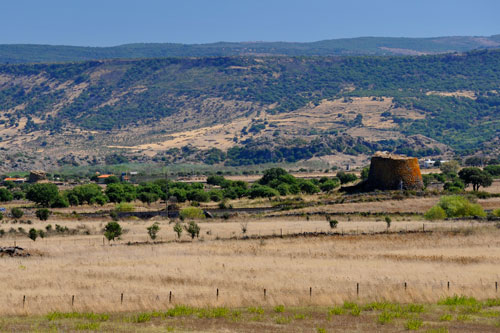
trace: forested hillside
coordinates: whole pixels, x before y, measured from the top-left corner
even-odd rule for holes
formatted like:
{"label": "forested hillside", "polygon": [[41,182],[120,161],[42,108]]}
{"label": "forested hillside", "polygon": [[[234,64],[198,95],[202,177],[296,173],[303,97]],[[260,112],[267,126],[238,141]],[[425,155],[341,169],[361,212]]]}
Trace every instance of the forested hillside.
{"label": "forested hillside", "polygon": [[[361,154],[383,149],[423,156],[440,154],[445,146],[460,154],[471,154],[480,150],[495,155],[498,145],[493,144],[500,134],[500,50],[481,50],[468,53],[420,56],[304,57],[248,57],[168,58],[132,60],[106,60],[59,64],[0,65],[0,132],[5,150],[29,143],[48,149],[66,140],[65,155],[72,151],[94,146],[119,147],[138,146],[135,153],[151,148],[148,144],[175,138],[176,133],[246,122],[245,126],[226,127],[224,144],[184,149],[176,145],[154,149],[156,155],[173,162],[194,156],[206,162],[236,165],[308,158],[338,153]],[[334,125],[320,130],[287,125],[284,117],[300,117],[326,106]],[[378,133],[385,131],[401,135],[378,135],[385,138],[376,139],[362,131],[367,128]],[[432,141],[422,145],[415,144],[427,138]],[[99,147],[90,150],[98,156]],[[358,104],[369,105],[358,110]],[[377,115],[369,113],[379,108]]]}
{"label": "forested hillside", "polygon": [[326,40],[308,43],[286,42],[246,42],[234,43],[224,42],[205,44],[177,44],[173,43],[129,44],[111,47],[90,47],[39,45],[22,44],[14,45],[0,45],[0,63],[62,62],[103,59],[124,58],[192,57],[258,55],[315,56],[354,55],[414,55],[456,52],[462,52],[479,49],[500,47],[500,35],[485,37],[459,36],[454,37],[412,38],[366,37]]}

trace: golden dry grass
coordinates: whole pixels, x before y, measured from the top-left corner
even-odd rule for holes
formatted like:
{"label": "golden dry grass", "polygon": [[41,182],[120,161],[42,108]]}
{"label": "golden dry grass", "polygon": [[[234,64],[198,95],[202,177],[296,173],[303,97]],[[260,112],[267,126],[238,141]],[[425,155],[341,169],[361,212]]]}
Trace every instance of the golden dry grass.
{"label": "golden dry grass", "polygon": [[[100,231],[106,221],[49,221],[74,228],[77,224],[86,224],[93,235],[53,237],[33,242],[26,237],[15,239],[16,244],[43,254],[26,258],[0,257],[0,288],[4,291],[0,297],[0,314],[45,313],[51,310],[112,312],[145,310],[163,308],[176,304],[187,304],[198,307],[220,305],[233,307],[284,304],[288,306],[320,305],[327,306],[356,298],[356,283],[360,283],[359,300],[390,300],[402,302],[433,302],[447,294],[460,293],[482,298],[495,296],[494,281],[500,280],[497,267],[500,262],[500,230],[490,225],[471,224],[467,222],[451,223],[426,223],[426,229],[442,230],[429,234],[395,234],[307,237],[258,240],[217,240],[241,235],[241,224],[246,221],[241,216],[236,222],[201,222],[201,238],[192,242],[184,234],[181,242],[174,242],[175,237],[171,224],[161,220],[160,239],[168,243],[130,246],[126,242],[147,241],[146,229],[152,222],[136,221],[120,222],[128,231],[117,244],[103,246]],[[330,229],[325,220],[320,218],[308,220],[288,219],[253,220],[248,222],[248,235],[283,234]],[[381,231],[385,229],[385,222],[340,220],[338,231]],[[421,229],[422,221],[394,221],[391,230]],[[14,238],[1,238],[2,245],[13,245]],[[23,227],[43,228],[42,223]],[[173,292],[172,304],[168,302],[169,291]],[[71,296],[75,295],[75,305],[71,306]],[[313,287],[313,297],[309,296],[309,287]],[[220,292],[219,300],[215,297],[217,287]],[[451,290],[447,290],[447,281],[451,281]],[[23,310],[22,299],[25,294],[26,302]],[[404,291],[403,282],[408,283],[408,289]],[[122,305],[120,299],[121,293],[125,294]],[[263,289],[268,292],[264,300]]]}

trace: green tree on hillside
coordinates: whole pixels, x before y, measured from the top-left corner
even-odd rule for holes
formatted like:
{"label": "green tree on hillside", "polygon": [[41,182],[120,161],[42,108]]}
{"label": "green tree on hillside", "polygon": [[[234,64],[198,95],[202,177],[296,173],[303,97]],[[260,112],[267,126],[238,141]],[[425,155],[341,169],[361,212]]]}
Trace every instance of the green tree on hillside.
{"label": "green tree on hillside", "polygon": [[463,169],[459,171],[459,175],[460,179],[464,182],[465,186],[472,184],[473,188],[473,191],[477,191],[481,186],[486,187],[491,186],[493,180],[491,175],[487,172],[475,167],[469,167]]}
{"label": "green tree on hillside", "polygon": [[29,187],[26,193],[26,198],[29,200],[34,202],[43,207],[50,207],[53,202],[55,202],[59,195],[58,187],[54,184],[50,183],[43,183],[41,184],[34,184]]}

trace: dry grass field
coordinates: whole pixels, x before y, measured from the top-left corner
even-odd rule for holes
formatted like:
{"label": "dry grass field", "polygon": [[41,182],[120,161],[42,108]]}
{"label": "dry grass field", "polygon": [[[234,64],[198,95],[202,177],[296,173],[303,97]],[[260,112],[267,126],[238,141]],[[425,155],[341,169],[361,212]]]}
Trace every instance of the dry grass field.
{"label": "dry grass field", "polygon": [[[129,218],[119,221],[125,232],[120,239],[110,243],[104,240],[102,230],[110,218],[83,218],[70,215],[72,209],[61,209],[46,222],[40,222],[28,211],[24,220],[32,219],[31,225],[4,219],[0,227],[5,233],[0,239],[0,246],[17,245],[29,251],[30,257],[0,256],[0,331],[62,330],[147,331],[274,331],[278,332],[371,331],[401,331],[413,320],[420,320],[423,328],[457,331],[496,331],[500,322],[500,303],[469,313],[459,307],[438,306],[437,302],[449,296],[464,295],[473,297],[480,302],[500,297],[495,283],[500,282],[500,229],[495,222],[467,220],[428,222],[419,215],[437,202],[438,197],[404,199],[315,206],[297,210],[250,215],[242,214],[227,219],[209,219],[197,221],[201,228],[200,237],[192,240],[185,231],[179,240],[169,220],[157,217],[147,220]],[[422,303],[422,313],[405,312],[381,324],[380,316],[390,315],[378,305],[375,310],[366,306],[372,302],[396,303],[402,308]],[[52,232],[45,238],[33,241],[19,233],[8,233],[10,229],[45,229],[47,224],[78,230],[77,234]],[[161,228],[155,244],[149,239],[146,228],[157,221]],[[324,217],[313,213],[337,213],[338,226],[332,230]],[[500,207],[500,198],[477,200],[486,210]],[[383,214],[362,216],[364,212],[389,214],[393,222],[388,230]],[[84,313],[105,313],[107,319],[102,321]],[[349,302],[355,302],[362,311],[355,315]],[[92,211],[96,207],[82,206],[77,213]],[[444,322],[440,318],[449,314],[453,318]],[[209,311],[223,311],[220,316]],[[241,205],[260,204],[248,202]]]}

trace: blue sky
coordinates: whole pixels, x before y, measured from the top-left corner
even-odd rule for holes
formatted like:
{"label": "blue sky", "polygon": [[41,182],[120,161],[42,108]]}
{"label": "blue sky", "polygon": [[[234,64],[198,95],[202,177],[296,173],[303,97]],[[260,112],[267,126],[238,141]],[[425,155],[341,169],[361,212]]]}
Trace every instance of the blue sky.
{"label": "blue sky", "polygon": [[485,35],[500,34],[500,0],[364,0],[309,0],[305,1],[291,0],[87,0],[0,0],[0,44],[27,43],[67,45],[108,46],[137,42],[158,42],[203,43],[221,41],[312,41],[328,39],[367,36],[429,37],[455,35]]}

